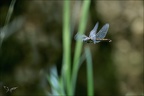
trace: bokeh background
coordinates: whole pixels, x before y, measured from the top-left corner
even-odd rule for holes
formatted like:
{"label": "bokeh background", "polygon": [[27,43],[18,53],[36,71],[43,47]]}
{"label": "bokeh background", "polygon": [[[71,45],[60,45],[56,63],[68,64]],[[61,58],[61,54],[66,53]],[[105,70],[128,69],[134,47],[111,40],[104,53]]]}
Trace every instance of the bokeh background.
{"label": "bokeh background", "polygon": [[[63,1],[51,0],[17,0],[14,7],[14,11],[12,15],[10,23],[8,24],[6,37],[3,41],[0,51],[0,96],[24,96],[28,95],[35,96],[46,96],[48,91],[50,93],[50,86],[47,79],[46,80],[46,75],[50,74],[50,70],[53,66],[57,66],[58,73],[60,74],[62,63],[63,50],[62,46],[63,44],[62,40],[63,10]],[[111,43],[106,42],[102,42],[97,44],[84,44],[83,49],[87,46],[89,46],[91,50],[93,63],[94,77],[94,88],[95,96],[142,96],[144,89],[143,90],[144,82],[143,60],[144,56],[143,51],[144,48],[143,43],[144,33],[143,35],[144,27],[143,29],[144,17],[144,2],[141,0],[93,0],[90,5],[87,24],[85,33],[87,36],[98,21],[99,23],[99,30],[105,23],[109,23],[110,27],[106,38],[112,39]],[[83,1],[76,0],[71,2],[71,7],[70,11],[71,15],[71,33],[72,45],[71,52],[73,57],[75,45],[76,42],[73,37],[77,32],[78,27],[81,16],[82,5]],[[77,81],[76,88],[76,95],[83,95],[87,94],[86,75],[86,62],[84,61],[80,68]],[[8,10],[11,0],[0,0],[0,31],[5,26],[4,24]],[[11,93],[6,91],[3,87],[4,86],[12,87],[17,86],[18,88]]]}

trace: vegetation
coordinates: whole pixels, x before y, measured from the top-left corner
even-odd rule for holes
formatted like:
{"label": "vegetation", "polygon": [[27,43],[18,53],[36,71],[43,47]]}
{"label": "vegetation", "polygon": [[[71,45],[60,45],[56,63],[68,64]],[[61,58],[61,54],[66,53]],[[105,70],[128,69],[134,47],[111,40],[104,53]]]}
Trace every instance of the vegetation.
{"label": "vegetation", "polygon": [[[75,92],[76,81],[79,68],[80,64],[80,60],[82,48],[82,42],[77,41],[76,44],[74,58],[73,62],[73,66],[71,69],[71,41],[70,22],[70,2],[69,0],[65,0],[64,2],[63,13],[63,58],[62,73],[60,79],[56,76],[55,80],[58,82],[57,85],[54,84],[52,79],[49,76],[48,79],[49,81],[52,86],[51,86],[53,91],[51,91],[56,93],[52,93],[53,95],[57,94],[58,95],[65,95],[63,94],[71,95],[73,96]],[[85,54],[87,59],[87,75],[88,83],[87,81],[88,87],[88,95],[93,95],[94,93],[93,84],[92,63],[90,51],[89,47],[88,46],[85,50]],[[90,4],[90,0],[86,0],[88,1],[84,1],[83,4],[81,18],[78,31],[79,33],[83,34],[85,31],[86,26],[87,22],[87,18]],[[61,88],[56,91],[57,88],[55,87]],[[64,91],[66,87],[66,94]],[[61,89],[62,88],[64,89]]]}

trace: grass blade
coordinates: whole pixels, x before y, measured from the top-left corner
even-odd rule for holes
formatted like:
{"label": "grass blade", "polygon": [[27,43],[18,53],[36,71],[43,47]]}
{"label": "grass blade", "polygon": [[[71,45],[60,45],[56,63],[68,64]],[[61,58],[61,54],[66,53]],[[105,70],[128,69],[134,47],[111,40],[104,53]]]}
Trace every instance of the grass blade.
{"label": "grass blade", "polygon": [[[72,78],[73,92],[74,93],[75,89],[74,91],[75,88],[77,76],[78,72],[79,66],[80,55],[82,50],[82,42],[78,41],[77,40],[76,44],[74,56],[73,66],[72,71]],[[83,0],[82,13],[80,23],[78,30],[79,33],[83,34],[85,30],[87,22],[88,12],[90,4],[90,0],[85,0],[84,2]]]}
{"label": "grass blade", "polygon": [[66,83],[66,90],[68,95],[72,95],[71,86],[70,80],[71,68],[70,69],[71,63],[71,38],[70,34],[71,36],[70,29],[70,0],[64,0],[63,16],[63,54],[64,52],[63,57],[63,61],[62,76],[63,76]]}
{"label": "grass blade", "polygon": [[90,96],[94,96],[94,90],[93,86],[94,88],[93,83],[93,74],[92,61],[91,53],[89,47],[86,47],[85,50],[86,59],[87,63],[87,82],[88,90],[88,94],[86,95]]}
{"label": "grass blade", "polygon": [[[7,17],[6,15],[6,20],[4,26],[5,26],[8,24],[12,15],[14,7],[16,0],[12,0],[12,1],[8,10]],[[3,40],[5,37],[5,31],[8,29],[5,27],[2,29],[2,32],[0,32],[0,48],[1,48]]]}
{"label": "grass blade", "polygon": [[12,1],[8,10],[8,13],[6,19],[5,24],[6,26],[9,22],[13,12],[14,8],[14,7],[16,0],[12,0]]}

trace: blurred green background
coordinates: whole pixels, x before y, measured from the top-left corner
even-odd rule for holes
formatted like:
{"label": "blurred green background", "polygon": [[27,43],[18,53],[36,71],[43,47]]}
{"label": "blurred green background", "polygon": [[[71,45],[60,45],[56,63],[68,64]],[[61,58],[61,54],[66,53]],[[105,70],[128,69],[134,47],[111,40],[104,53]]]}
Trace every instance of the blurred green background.
{"label": "blurred green background", "polygon": [[[7,28],[7,32],[6,37],[3,41],[0,51],[0,96],[25,96],[29,95],[34,96],[46,96],[49,91],[50,93],[50,86],[47,79],[46,80],[46,75],[50,73],[51,68],[56,65],[57,66],[58,74],[60,75],[62,66],[63,52],[62,32],[63,24],[63,1],[51,0],[17,0],[15,4],[13,13]],[[90,5],[88,17],[88,21],[86,27],[85,33],[87,36],[98,21],[99,23],[99,30],[105,23],[109,23],[110,27],[106,38],[112,39],[111,43],[106,42],[102,42],[97,44],[88,44],[84,43],[82,49],[89,45],[92,55],[94,82],[94,92],[95,96],[141,96],[144,92],[143,86],[144,84],[143,59],[144,55],[143,54],[143,28],[144,18],[143,1],[141,0],[109,1],[92,0]],[[74,39],[75,34],[77,33],[82,10],[82,5],[83,1],[70,1],[71,40],[72,39],[71,47],[72,61],[74,53],[76,41]],[[76,90],[75,95],[86,95],[87,93],[86,65],[86,61],[84,61],[79,70],[78,75],[76,86]],[[0,32],[4,26],[6,17],[11,0],[0,0]],[[17,86],[18,88],[11,93],[10,92],[6,93],[6,90],[2,87],[5,86],[12,87]],[[84,53],[84,50],[81,52]]]}

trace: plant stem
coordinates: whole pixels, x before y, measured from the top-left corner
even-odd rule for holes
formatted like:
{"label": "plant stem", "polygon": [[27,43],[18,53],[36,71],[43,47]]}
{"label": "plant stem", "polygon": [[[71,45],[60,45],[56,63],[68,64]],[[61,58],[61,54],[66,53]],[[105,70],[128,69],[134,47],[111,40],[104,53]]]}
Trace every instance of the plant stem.
{"label": "plant stem", "polygon": [[[76,41],[76,44],[74,56],[73,66],[72,73],[72,80],[73,90],[73,94],[75,92],[75,88],[77,76],[78,72],[80,55],[82,50],[82,42],[78,41],[77,43]],[[79,33],[83,34],[85,30],[87,22],[88,14],[88,12],[90,4],[90,0],[84,0],[83,2],[82,11],[80,23],[78,30]]]}
{"label": "plant stem", "polygon": [[66,90],[68,95],[72,95],[71,83],[70,82],[71,67],[71,44],[70,29],[70,2],[69,0],[65,0],[64,2],[63,15],[63,54],[64,52],[63,57],[63,62],[62,75],[66,83]]}
{"label": "plant stem", "polygon": [[92,61],[91,53],[89,47],[86,47],[85,50],[86,59],[87,63],[87,82],[88,90],[88,94],[86,95],[90,96],[94,96],[94,90],[93,86],[94,88],[93,81],[93,74]]}
{"label": "plant stem", "polygon": [[[10,4],[6,18],[4,26],[6,26],[9,22],[13,12],[14,7],[16,0],[12,0],[12,2]],[[2,31],[0,33],[0,48],[1,48],[3,40],[5,37],[5,31],[8,29],[5,27],[3,27]]]}

